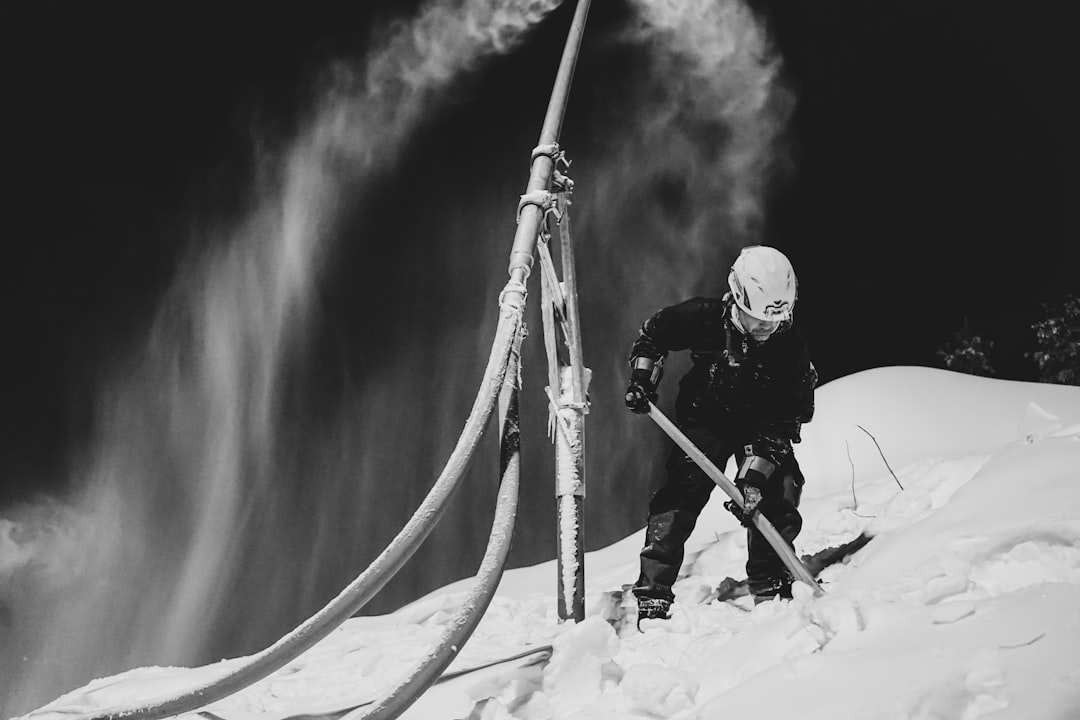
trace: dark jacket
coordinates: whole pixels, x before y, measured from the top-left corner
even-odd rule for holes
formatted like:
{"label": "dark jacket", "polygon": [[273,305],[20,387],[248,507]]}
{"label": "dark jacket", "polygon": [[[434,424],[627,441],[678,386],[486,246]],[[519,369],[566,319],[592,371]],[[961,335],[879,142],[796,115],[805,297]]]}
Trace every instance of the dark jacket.
{"label": "dark jacket", "polygon": [[814,389],[817,379],[805,342],[789,322],[784,322],[764,344],[742,334],[731,320],[731,294],[722,298],[695,298],[662,309],[645,322],[631,352],[631,359],[642,356],[661,361],[671,351],[690,350],[693,367],[681,380],[676,405],[676,418],[682,427],[707,427],[741,444],[754,444],[754,453],[780,464],[791,451],[791,443],[800,441],[801,424],[811,421],[814,410]]}

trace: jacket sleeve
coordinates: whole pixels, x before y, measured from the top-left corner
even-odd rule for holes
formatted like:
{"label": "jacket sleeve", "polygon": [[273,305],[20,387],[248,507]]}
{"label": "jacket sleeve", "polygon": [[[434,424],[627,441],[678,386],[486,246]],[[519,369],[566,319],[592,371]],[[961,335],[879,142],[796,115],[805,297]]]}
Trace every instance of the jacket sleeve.
{"label": "jacket sleeve", "polygon": [[633,344],[630,354],[631,363],[637,357],[646,357],[655,361],[666,358],[668,352],[684,350],[690,347],[694,326],[697,320],[707,309],[709,300],[701,298],[696,298],[660,309],[642,325],[639,335]]}
{"label": "jacket sleeve", "polygon": [[801,425],[812,420],[814,413],[814,393],[818,377],[803,341],[796,335],[797,340],[791,360],[774,379],[775,384],[764,418],[753,442],[754,454],[767,458],[778,465],[792,453],[791,444],[801,442]]}

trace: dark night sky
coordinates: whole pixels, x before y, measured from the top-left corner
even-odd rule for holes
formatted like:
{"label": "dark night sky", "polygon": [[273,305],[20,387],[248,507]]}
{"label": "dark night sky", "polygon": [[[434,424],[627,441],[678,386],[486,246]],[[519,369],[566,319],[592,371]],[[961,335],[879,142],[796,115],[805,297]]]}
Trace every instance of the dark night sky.
{"label": "dark night sky", "polygon": [[[1031,349],[1028,329],[1042,302],[1078,290],[1077,117],[1071,98],[1076,64],[1062,3],[808,1],[754,4],[767,18],[798,101],[786,140],[793,171],[773,185],[768,214],[768,238],[788,250],[803,285],[799,318],[825,380],[877,365],[936,364],[934,351],[965,318],[998,342],[1002,375],[1027,380],[1032,372],[1021,354]],[[2,321],[5,328],[1,375],[0,470],[11,493],[12,478],[62,473],[59,450],[86,434],[95,380],[137,337],[173,272],[192,228],[241,211],[254,127],[269,141],[286,136],[329,59],[359,54],[372,13],[393,5],[398,11],[416,3],[316,3],[288,12],[272,4],[147,4],[42,2],[2,13],[7,36],[4,65],[5,193]],[[623,3],[596,2],[590,32],[622,18]],[[546,33],[544,41],[562,42],[562,27]]]}
{"label": "dark night sky", "polygon": [[103,374],[137,339],[183,255],[192,231],[224,222],[241,212],[250,180],[254,136],[273,142],[287,136],[313,96],[320,71],[331,61],[362,49],[372,13],[389,3],[328,3],[312,5],[302,13],[258,3],[187,3],[153,7],[143,4],[45,2],[3,10],[4,24],[13,35],[4,64],[6,163],[9,189],[4,199],[3,321],[6,344],[0,374],[5,400],[0,419],[0,467],[5,480],[0,503],[20,478],[32,477],[51,485],[64,473],[64,448],[88,433],[93,393]]}
{"label": "dark night sky", "polygon": [[[878,364],[934,364],[932,353],[967,316],[974,328],[997,341],[1001,375],[1029,380],[1031,370],[1021,355],[1030,341],[1028,328],[1042,301],[1058,299],[1063,289],[1078,289],[1077,222],[1073,199],[1078,186],[1072,168],[1077,160],[1076,111],[1065,89],[1077,60],[1064,34],[1065,20],[1051,3],[1013,5],[998,2],[890,3],[827,2],[786,4],[773,25],[800,98],[793,129],[798,176],[770,216],[789,233],[810,232],[814,250],[795,259],[813,268],[804,283],[805,295],[816,307],[808,329],[819,345],[849,345],[831,376]],[[844,310],[854,310],[856,344],[841,341],[852,330],[843,319]]]}
{"label": "dark night sky", "polygon": [[[412,513],[453,446],[478,380],[507,258],[514,215],[573,4],[558,9],[510,54],[486,60],[420,121],[390,167],[370,171],[343,202],[301,331],[280,354],[270,441],[263,445],[258,374],[264,338],[207,339],[184,323],[205,298],[239,299],[241,323],[258,317],[268,294],[210,293],[185,263],[220,245],[261,199],[257,159],[286,151],[326,85],[326,68],[362,58],[377,15],[407,14],[420,0],[317,1],[287,10],[273,3],[41,2],[0,9],[4,186],[0,291],[0,517],[21,517],[16,501],[97,485],[116,492],[128,522],[115,559],[88,540],[65,593],[32,582],[0,584],[0,666],[31,673],[38,641],[92,614],[95,627],[66,652],[68,676],[47,671],[41,701],[110,668],[201,662],[256,651],[307,617],[372,560]],[[996,343],[995,361],[1002,377],[1033,380],[1031,326],[1043,303],[1080,290],[1077,112],[1073,100],[1077,62],[1064,2],[983,0],[748,0],[765,19],[796,102],[780,147],[783,168],[769,183],[762,239],[790,255],[801,281],[797,318],[823,381],[886,365],[939,365],[935,352],[964,321]],[[623,408],[625,353],[644,314],[687,293],[721,290],[739,236],[712,237],[725,208],[715,183],[693,176],[695,154],[712,150],[633,134],[659,114],[636,103],[679,96],[647,78],[658,55],[617,39],[631,14],[626,0],[595,0],[561,139],[575,161],[575,212],[586,363],[594,369],[589,422],[586,550],[601,547],[640,527],[649,488],[662,476],[664,437]],[[363,612],[384,612],[475,570],[490,518],[497,439],[490,434],[432,538]],[[539,318],[528,319],[533,338],[524,348],[522,508],[509,565],[533,564],[554,556],[551,454],[544,436]],[[152,632],[129,631],[133,612],[155,625],[185,619],[183,600],[210,586],[214,597],[198,597],[204,638],[163,659]],[[197,520],[222,494],[235,499],[222,543]],[[118,571],[90,603],[80,574],[105,566]],[[191,559],[222,562],[195,583],[172,572]],[[723,140],[725,127],[691,119],[691,131]],[[199,383],[205,372],[239,394],[218,405],[220,382]],[[247,276],[230,263],[225,281],[240,291]],[[688,218],[710,229],[708,241],[695,245]],[[661,408],[673,402],[675,377],[661,385]],[[609,172],[630,148],[632,173]],[[221,446],[236,454],[233,464],[214,464]],[[224,347],[228,367],[202,361]],[[144,562],[119,562],[129,544]],[[505,252],[488,253],[507,231]]]}

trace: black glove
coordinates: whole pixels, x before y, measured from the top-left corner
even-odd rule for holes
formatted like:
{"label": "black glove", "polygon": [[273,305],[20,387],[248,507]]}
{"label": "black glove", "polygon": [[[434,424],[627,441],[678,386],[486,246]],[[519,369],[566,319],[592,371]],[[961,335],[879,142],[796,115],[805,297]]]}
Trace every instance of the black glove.
{"label": "black glove", "polygon": [[738,521],[745,526],[750,528],[753,524],[753,516],[756,511],[758,506],[762,499],[762,494],[760,489],[752,485],[740,485],[737,486],[743,496],[743,505],[742,509],[734,500],[729,500],[724,503],[724,507],[735,516]]}
{"label": "black glove", "polygon": [[735,484],[738,489],[742,494],[744,502],[741,509],[733,499],[723,504],[744,526],[748,527],[752,525],[753,515],[762,499],[762,490],[766,485],[775,470],[776,466],[773,462],[752,454],[753,450],[752,446],[746,446],[747,457],[740,468]]}
{"label": "black glove", "polygon": [[625,404],[633,413],[644,414],[649,413],[649,402],[656,403],[658,398],[655,387],[652,382],[652,371],[648,369],[639,368],[632,370],[630,382],[625,395]]}

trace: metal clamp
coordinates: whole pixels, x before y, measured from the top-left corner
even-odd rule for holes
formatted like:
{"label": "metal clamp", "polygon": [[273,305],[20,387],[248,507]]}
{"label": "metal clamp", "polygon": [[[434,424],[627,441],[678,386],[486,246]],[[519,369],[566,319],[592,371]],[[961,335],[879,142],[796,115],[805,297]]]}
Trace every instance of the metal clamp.
{"label": "metal clamp", "polygon": [[574,410],[584,415],[589,414],[590,408],[590,403],[586,401],[578,403],[572,402],[566,402],[560,403],[560,407]]}
{"label": "metal clamp", "polygon": [[[524,308],[524,304],[527,297],[527,289],[524,284],[511,279],[506,284],[500,294],[498,300],[499,307],[507,306],[516,311],[521,312]],[[521,298],[520,302],[506,303],[508,293],[516,292],[520,294]]]}
{"label": "metal clamp", "polygon": [[530,164],[540,157],[548,157],[553,162],[552,185],[560,192],[572,192],[575,183],[565,174],[571,166],[571,161],[566,158],[565,151],[560,149],[558,143],[554,143],[539,145],[532,150]]}
{"label": "metal clamp", "polygon": [[528,205],[536,205],[541,211],[545,217],[549,214],[554,214],[557,220],[561,220],[561,214],[557,207],[557,196],[554,194],[545,190],[537,190],[521,195],[517,210],[517,223],[520,224],[521,212]]}
{"label": "metal clamp", "polygon": [[564,155],[557,142],[551,143],[538,145],[531,151],[530,165],[539,157],[548,157],[556,164]]}
{"label": "metal clamp", "polygon": [[555,423],[562,432],[563,437],[568,445],[573,445],[572,433],[569,425],[565,418],[559,415],[557,411],[562,407],[554,395],[550,386],[545,386],[545,392],[549,400],[550,407],[552,411],[551,414]]}
{"label": "metal clamp", "polygon": [[570,178],[562,173],[557,169],[553,170],[552,185],[561,193],[572,193],[574,186],[574,181]]}

